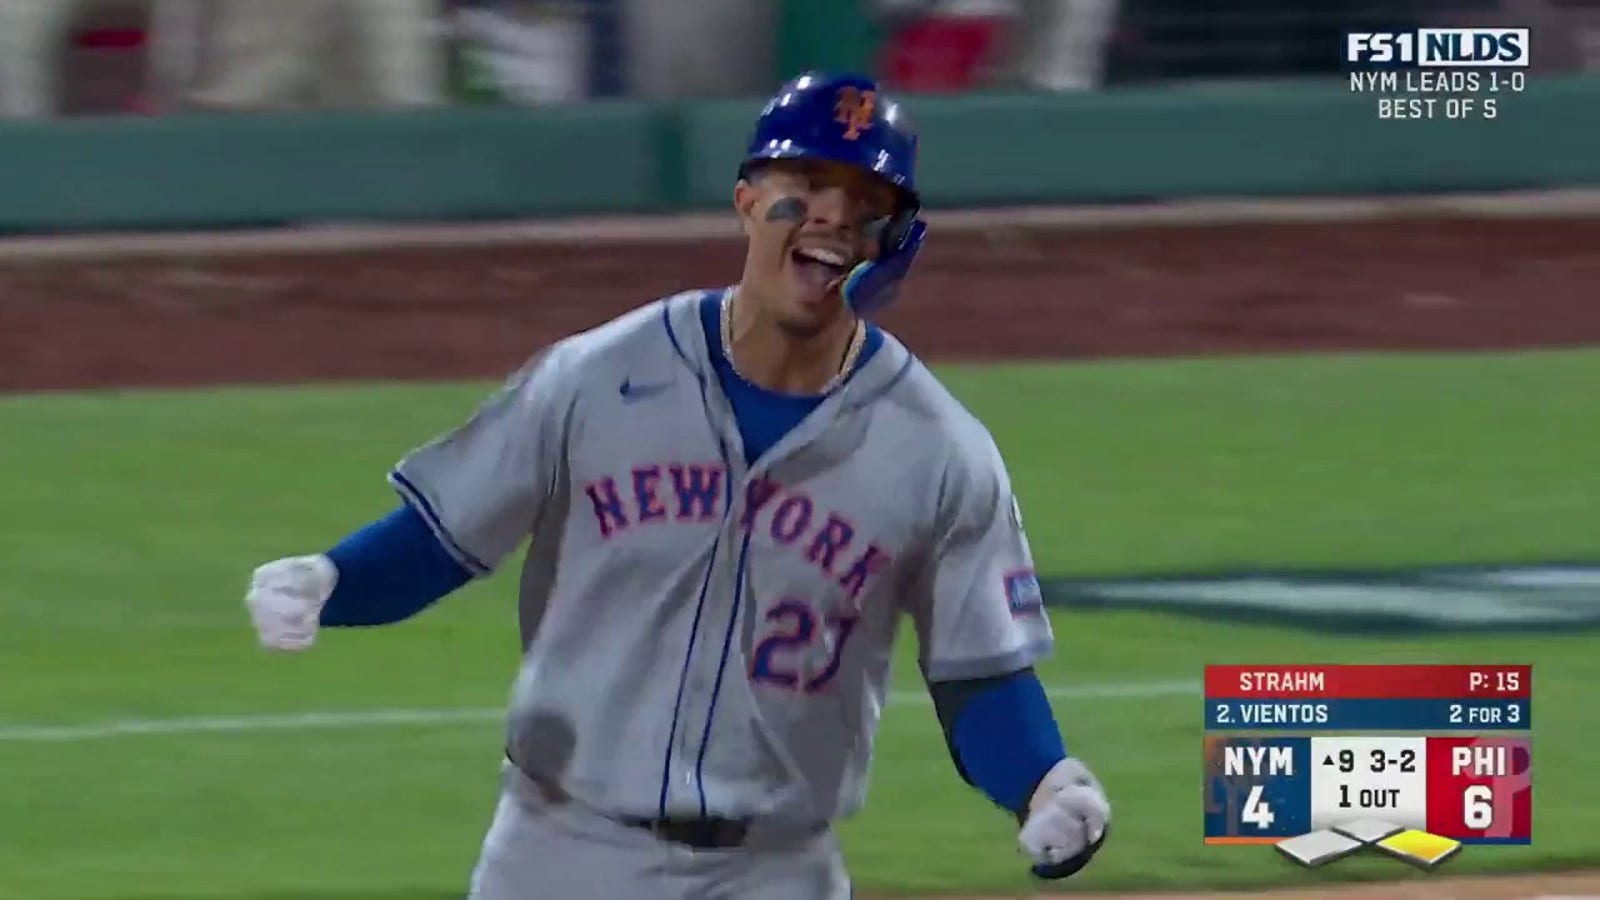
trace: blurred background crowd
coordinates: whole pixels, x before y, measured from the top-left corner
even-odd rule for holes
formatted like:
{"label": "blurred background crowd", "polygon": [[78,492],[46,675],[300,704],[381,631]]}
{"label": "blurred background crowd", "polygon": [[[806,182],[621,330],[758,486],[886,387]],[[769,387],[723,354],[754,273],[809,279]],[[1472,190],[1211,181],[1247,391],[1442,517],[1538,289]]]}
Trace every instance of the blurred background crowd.
{"label": "blurred background crowd", "polygon": [[902,91],[956,91],[999,87],[1067,91],[1160,80],[1319,76],[1339,70],[1339,35],[1345,28],[1515,24],[1534,28],[1534,71],[1600,70],[1600,0],[0,0],[0,112],[9,117],[214,110],[412,107],[448,103],[554,103],[615,96],[664,98],[760,95],[800,68],[821,67],[867,69]]}

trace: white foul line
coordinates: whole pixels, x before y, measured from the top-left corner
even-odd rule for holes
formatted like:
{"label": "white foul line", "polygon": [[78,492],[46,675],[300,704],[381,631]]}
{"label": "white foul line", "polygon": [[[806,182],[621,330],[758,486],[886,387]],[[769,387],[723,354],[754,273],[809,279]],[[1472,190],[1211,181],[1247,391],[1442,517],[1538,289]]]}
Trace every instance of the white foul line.
{"label": "white foul line", "polygon": [[[328,729],[344,728],[355,729],[390,726],[421,726],[498,721],[506,715],[503,708],[387,709],[355,711],[113,720],[73,725],[17,724],[0,726],[0,743],[70,743],[128,736]],[[1200,682],[1190,681],[1137,682],[1048,687],[1046,694],[1056,700],[1096,700],[1200,695]],[[926,705],[929,701],[925,691],[893,691],[888,698],[889,705]]]}

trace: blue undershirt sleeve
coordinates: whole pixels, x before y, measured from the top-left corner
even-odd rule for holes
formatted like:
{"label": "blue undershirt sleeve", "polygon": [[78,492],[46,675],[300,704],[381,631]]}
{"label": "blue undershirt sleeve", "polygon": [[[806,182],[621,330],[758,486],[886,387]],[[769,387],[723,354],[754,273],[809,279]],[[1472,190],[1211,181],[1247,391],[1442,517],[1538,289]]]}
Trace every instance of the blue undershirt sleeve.
{"label": "blue undershirt sleeve", "polygon": [[930,692],[960,775],[1001,807],[1021,817],[1037,785],[1054,765],[1068,754],[1043,687],[1032,668],[1027,668],[1001,677],[930,683]]}
{"label": "blue undershirt sleeve", "polygon": [[326,553],[339,572],[335,588],[322,612],[320,620],[323,626],[370,626],[390,624],[409,618],[470,581],[472,576],[441,544],[421,515],[409,505],[403,504],[396,510],[346,537]]}

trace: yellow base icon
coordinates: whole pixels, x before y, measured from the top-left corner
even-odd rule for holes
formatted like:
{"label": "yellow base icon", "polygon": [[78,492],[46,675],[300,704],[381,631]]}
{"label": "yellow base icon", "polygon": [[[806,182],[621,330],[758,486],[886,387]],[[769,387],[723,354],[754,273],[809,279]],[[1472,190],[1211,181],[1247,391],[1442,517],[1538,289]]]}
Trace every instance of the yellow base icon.
{"label": "yellow base icon", "polygon": [[1444,862],[1460,851],[1463,845],[1458,841],[1412,828],[1377,842],[1377,847],[1405,861],[1429,870]]}

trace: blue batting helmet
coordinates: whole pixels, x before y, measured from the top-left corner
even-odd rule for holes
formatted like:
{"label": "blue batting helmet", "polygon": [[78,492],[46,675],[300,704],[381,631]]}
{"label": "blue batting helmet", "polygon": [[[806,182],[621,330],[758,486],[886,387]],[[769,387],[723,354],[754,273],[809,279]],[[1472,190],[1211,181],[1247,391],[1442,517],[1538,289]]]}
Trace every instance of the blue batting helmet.
{"label": "blue batting helmet", "polygon": [[920,207],[915,181],[917,137],[900,105],[882,93],[874,79],[852,74],[836,75],[808,72],[784,84],[762,109],[740,168],[740,178],[761,161],[783,159],[821,159],[854,166],[877,175],[902,191],[906,207]]}

